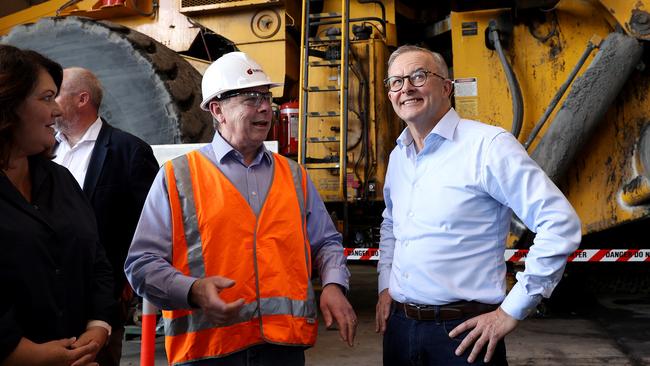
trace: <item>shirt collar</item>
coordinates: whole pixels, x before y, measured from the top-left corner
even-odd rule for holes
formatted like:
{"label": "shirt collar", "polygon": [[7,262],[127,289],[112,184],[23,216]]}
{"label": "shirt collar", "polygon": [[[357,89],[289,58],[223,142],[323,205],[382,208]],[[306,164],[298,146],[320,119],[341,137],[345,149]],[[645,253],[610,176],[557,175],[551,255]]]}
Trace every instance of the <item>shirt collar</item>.
{"label": "shirt collar", "polygon": [[[96,120],[88,127],[84,134],[80,139],[77,144],[85,142],[94,142],[96,141],[102,126],[102,122],[101,117],[98,116]],[[55,135],[55,139],[60,143],[64,142],[69,145],[67,138],[59,130]]]}
{"label": "shirt collar", "polygon": [[[452,140],[456,129],[460,120],[460,117],[454,109],[450,108],[448,112],[437,123],[425,139],[426,142],[432,135],[437,135],[447,140]],[[413,142],[413,138],[407,126],[402,132],[397,139],[397,144],[401,147],[410,146]]]}
{"label": "shirt collar", "polygon": [[[217,130],[214,136],[211,144],[213,148],[217,161],[221,163],[226,156],[235,154],[240,155],[220,134]],[[265,158],[266,162],[270,164],[272,161],[272,154],[263,143],[254,161],[259,161],[263,158]]]}
{"label": "shirt collar", "polygon": [[460,117],[454,109],[450,108],[449,110],[435,126],[432,130],[429,135],[434,134],[438,135],[442,137],[447,140],[453,140],[454,133],[457,127],[460,120]]}

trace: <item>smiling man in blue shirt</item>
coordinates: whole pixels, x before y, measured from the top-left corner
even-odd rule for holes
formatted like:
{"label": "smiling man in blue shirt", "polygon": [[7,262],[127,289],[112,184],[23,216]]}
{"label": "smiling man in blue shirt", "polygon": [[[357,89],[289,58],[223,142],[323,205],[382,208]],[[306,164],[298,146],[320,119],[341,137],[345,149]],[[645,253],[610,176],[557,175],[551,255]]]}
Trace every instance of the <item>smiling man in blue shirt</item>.
{"label": "smiling man in blue shirt", "polygon": [[[460,118],[449,102],[452,86],[444,60],[439,54],[414,46],[402,46],[389,58],[386,85],[395,112],[407,125],[391,154],[384,189],[386,206],[381,231],[379,271],[379,296],[376,319],[377,331],[384,334],[384,365],[464,365],[468,361],[478,364],[507,365],[504,337],[516,327],[518,322],[531,313],[543,297],[548,297],[561,278],[567,256],[578,247],[581,237],[580,221],[569,202],[513,136],[502,128]],[[513,211],[536,235],[526,261],[526,270],[517,275],[518,281],[506,297],[504,249]]]}

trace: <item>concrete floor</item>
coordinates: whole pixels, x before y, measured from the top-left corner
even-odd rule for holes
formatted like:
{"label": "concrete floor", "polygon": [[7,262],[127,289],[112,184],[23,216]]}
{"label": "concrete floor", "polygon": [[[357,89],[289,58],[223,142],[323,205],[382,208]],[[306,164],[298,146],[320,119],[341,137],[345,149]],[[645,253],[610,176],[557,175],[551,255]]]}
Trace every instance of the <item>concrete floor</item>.
{"label": "concrete floor", "polygon": [[[650,297],[646,296],[623,296],[598,298],[593,310],[587,315],[568,312],[541,318],[532,318],[521,322],[519,327],[506,338],[509,364],[513,366],[541,365],[546,366],[584,365],[633,366],[650,365]],[[359,326],[355,346],[351,348],[340,342],[337,330],[327,330],[321,325],[316,346],[306,352],[307,365],[322,366],[368,366],[381,365],[381,337],[374,332],[374,309],[376,301],[376,275],[374,266],[364,265],[351,265],[352,276],[349,297],[359,317]],[[139,341],[125,341],[121,365],[139,365]],[[158,338],[157,344],[156,365],[166,365],[162,338]]]}

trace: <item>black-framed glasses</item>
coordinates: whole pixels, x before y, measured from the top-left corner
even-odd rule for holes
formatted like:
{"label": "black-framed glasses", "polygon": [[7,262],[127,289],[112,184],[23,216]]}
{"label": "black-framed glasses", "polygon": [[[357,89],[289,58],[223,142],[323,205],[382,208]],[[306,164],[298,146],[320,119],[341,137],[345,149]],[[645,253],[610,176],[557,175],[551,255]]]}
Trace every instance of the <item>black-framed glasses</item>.
{"label": "black-framed glasses", "polygon": [[243,96],[242,104],[248,106],[257,108],[261,105],[263,101],[267,101],[270,105],[272,102],[272,92],[243,91],[245,92],[238,92],[228,93],[217,100],[223,100],[231,98],[237,96]]}
{"label": "black-framed glasses", "polygon": [[417,70],[409,75],[401,76],[392,76],[384,79],[384,83],[387,88],[392,92],[397,92],[401,90],[404,84],[404,80],[408,79],[410,84],[415,87],[420,87],[424,85],[426,81],[429,74],[431,74],[443,80],[448,80],[437,73],[426,70]]}

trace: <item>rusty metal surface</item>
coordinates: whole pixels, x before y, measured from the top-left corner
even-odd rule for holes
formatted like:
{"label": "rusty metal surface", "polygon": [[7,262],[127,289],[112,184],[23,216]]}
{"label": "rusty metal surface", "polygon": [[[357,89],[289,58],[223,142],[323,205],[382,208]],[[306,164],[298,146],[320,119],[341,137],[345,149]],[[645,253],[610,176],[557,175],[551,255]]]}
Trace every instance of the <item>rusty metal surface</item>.
{"label": "rusty metal surface", "polygon": [[546,172],[553,181],[558,183],[572,164],[579,150],[583,148],[599,123],[603,121],[605,114],[640,60],[643,48],[641,44],[634,38],[612,32],[604,41],[599,52],[582,76],[577,78],[563,104],[548,128],[544,136],[531,155]]}
{"label": "rusty metal surface", "polygon": [[[566,109],[556,108],[528,151],[534,151],[544,136],[552,131],[545,143],[545,156],[540,161],[570,200],[582,220],[584,234],[595,233],[613,228],[625,223],[648,218],[650,211],[645,201],[643,190],[632,190],[628,184],[640,174],[638,160],[639,143],[641,132],[650,120],[650,106],[647,92],[650,88],[650,70],[636,69],[641,52],[634,38],[619,34],[618,39],[631,45],[614,53],[598,50],[592,54],[561,101],[560,106],[572,95]],[[546,12],[531,11],[517,18],[507,53],[520,83],[524,100],[524,123],[520,140],[525,141],[555,93],[571,71],[592,36],[605,37],[625,24],[612,24],[612,13],[595,2],[561,1],[553,10]],[[456,98],[456,106],[461,116],[501,126],[509,131],[512,117],[505,78],[494,53],[485,48],[482,35],[462,35],[461,24],[476,21],[478,29],[485,30],[488,20],[507,10],[492,10],[478,12],[452,13],[452,41],[455,78],[477,78],[477,96]],[[612,59],[586,71],[596,57]],[[620,5],[630,6],[637,3],[629,1],[616,1]],[[558,128],[567,130],[553,132]]]}

